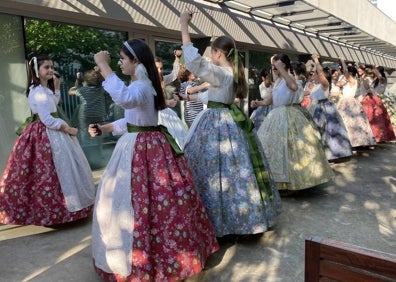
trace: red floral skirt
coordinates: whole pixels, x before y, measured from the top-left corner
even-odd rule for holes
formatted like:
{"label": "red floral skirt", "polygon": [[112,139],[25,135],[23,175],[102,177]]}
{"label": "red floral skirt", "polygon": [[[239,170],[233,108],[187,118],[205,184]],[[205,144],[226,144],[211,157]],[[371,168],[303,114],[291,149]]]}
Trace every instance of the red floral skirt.
{"label": "red floral skirt", "polygon": [[47,134],[45,125],[41,121],[36,121],[27,126],[23,133],[18,137],[10,155],[0,182],[0,223],[22,225],[34,225],[47,226],[69,222],[88,217],[92,214],[92,206],[83,209],[75,212],[69,212],[66,207],[65,199],[62,192],[52,157],[50,141]]}
{"label": "red floral skirt", "polygon": [[133,246],[132,257],[132,273],[127,277],[112,273],[108,273],[95,266],[96,272],[107,281],[176,281],[190,277],[200,272],[203,268],[208,256],[219,249],[212,226],[193,182],[185,157],[175,155],[164,135],[159,132],[140,132],[136,138],[132,162],[131,197],[134,213]]}
{"label": "red floral skirt", "polygon": [[361,102],[367,116],[374,136],[377,143],[380,142],[385,142],[395,140],[395,134],[391,122],[390,117],[381,99],[376,95],[369,93],[363,98]]}

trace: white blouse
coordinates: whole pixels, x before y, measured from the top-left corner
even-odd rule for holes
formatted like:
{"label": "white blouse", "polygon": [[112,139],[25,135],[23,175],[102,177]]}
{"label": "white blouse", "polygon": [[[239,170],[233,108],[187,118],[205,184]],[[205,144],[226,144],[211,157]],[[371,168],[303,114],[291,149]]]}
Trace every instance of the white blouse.
{"label": "white blouse", "polygon": [[198,52],[198,49],[193,46],[192,43],[187,43],[182,46],[185,62],[188,70],[193,73],[200,77],[204,81],[211,83],[207,91],[208,100],[211,101],[220,102],[225,104],[230,105],[234,102],[235,96],[233,89],[233,72],[232,67],[221,67],[216,65],[202,57]]}
{"label": "white blouse", "polygon": [[152,85],[151,81],[147,78],[134,81],[128,86],[114,73],[109,75],[102,84],[104,88],[111,96],[114,102],[125,110],[124,113],[124,118],[122,118],[113,122],[114,129],[113,134],[116,135],[120,135],[127,132],[127,123],[139,126],[158,126],[158,112],[154,107],[154,96],[157,95]]}
{"label": "white blouse", "polygon": [[275,82],[275,84],[272,91],[273,99],[273,106],[276,107],[286,105],[297,104],[301,102],[303,98],[302,84],[301,81],[297,81],[298,86],[298,90],[294,91],[287,87],[287,85],[285,79],[278,78]]}
{"label": "white blouse", "polygon": [[57,112],[57,105],[60,99],[60,90],[54,92],[48,88],[41,85],[35,87],[31,87],[28,98],[28,102],[30,107],[33,114],[38,114],[40,119],[45,125],[48,128],[56,130],[59,130],[62,124],[67,124],[63,119],[52,117],[50,113]]}
{"label": "white blouse", "polygon": [[316,100],[316,101],[320,100],[327,99],[329,95],[329,88],[328,88],[325,90],[324,91],[321,85],[322,84],[316,84],[312,90],[310,96],[311,100]]}

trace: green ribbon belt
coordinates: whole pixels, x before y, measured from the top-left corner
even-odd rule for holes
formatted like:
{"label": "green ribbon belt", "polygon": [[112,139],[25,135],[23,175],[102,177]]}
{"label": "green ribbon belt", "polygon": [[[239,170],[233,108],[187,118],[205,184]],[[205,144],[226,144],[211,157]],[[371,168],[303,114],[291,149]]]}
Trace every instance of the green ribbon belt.
{"label": "green ribbon belt", "polygon": [[234,103],[230,105],[224,104],[219,102],[209,101],[207,107],[210,108],[226,108],[230,109],[230,113],[233,119],[236,123],[245,133],[247,137],[250,151],[250,157],[262,199],[265,200],[268,195],[273,196],[269,180],[268,172],[266,171],[260,150],[259,149],[256,138],[253,131],[254,124],[238,106]]}
{"label": "green ribbon belt", "polygon": [[[33,122],[36,121],[40,120],[39,115],[36,113],[35,113],[25,119],[24,123],[18,127],[17,131],[16,129],[16,133],[19,137],[21,134],[28,125]],[[52,114],[51,112],[51,116],[55,117],[53,118],[58,118],[59,116],[57,112],[53,112]]]}
{"label": "green ribbon belt", "polygon": [[129,133],[140,132],[159,131],[164,134],[171,146],[177,156],[185,154],[183,152],[178,145],[173,137],[169,132],[166,127],[162,125],[154,126],[138,126],[128,123],[127,124],[127,128]]}

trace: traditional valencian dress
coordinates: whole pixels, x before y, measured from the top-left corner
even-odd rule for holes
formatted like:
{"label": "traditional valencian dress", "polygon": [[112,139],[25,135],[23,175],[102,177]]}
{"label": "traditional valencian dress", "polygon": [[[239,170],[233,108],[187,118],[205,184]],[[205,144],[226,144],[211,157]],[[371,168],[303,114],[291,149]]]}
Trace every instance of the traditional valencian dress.
{"label": "traditional valencian dress", "polygon": [[368,146],[372,146],[376,144],[367,116],[360,102],[355,98],[357,85],[353,86],[348,82],[343,86],[342,94],[337,104],[337,108],[343,120],[347,130],[350,142],[352,147]]}
{"label": "traditional valencian dress", "polygon": [[335,160],[341,158],[348,157],[353,154],[347,131],[343,121],[334,103],[330,102],[328,98],[329,94],[329,89],[323,90],[321,84],[316,84],[311,91],[310,95],[311,103],[308,109],[321,135],[322,144],[325,150],[326,156],[328,160]]}
{"label": "traditional valencian dress", "polygon": [[91,216],[95,195],[95,186],[89,165],[76,137],[60,131],[61,125],[67,122],[57,117],[57,104],[61,95],[57,90],[55,94],[49,89],[40,85],[30,89],[28,100],[32,113],[31,122],[26,127],[18,138],[10,155],[0,183],[0,222],[5,224],[34,225],[46,226],[74,221]]}
{"label": "traditional valencian dress", "polygon": [[163,126],[158,126],[158,113],[154,107],[154,99],[155,91],[143,65],[139,64],[136,70],[137,79],[128,86],[114,74],[107,77],[102,85],[111,96],[115,103],[125,109],[125,117],[113,122],[114,129],[113,134],[122,134],[115,148],[99,184],[95,206],[92,231],[92,244],[94,264],[98,274],[107,281],[175,281],[184,279],[196,274],[202,270],[208,256],[219,249],[213,229],[193,181],[186,160],[175,141]]}
{"label": "traditional valencian dress", "polygon": [[278,215],[280,211],[280,197],[273,181],[262,149],[257,142],[257,137],[253,130],[253,122],[234,104],[235,94],[233,90],[233,71],[231,67],[221,67],[213,64],[202,57],[191,43],[182,46],[186,66],[188,70],[210,84],[206,93],[208,101],[207,108],[199,113],[190,128],[184,148],[186,157],[194,179],[215,230],[217,237],[233,234],[254,234],[264,232],[276,224]]}
{"label": "traditional valencian dress", "polygon": [[273,108],[264,120],[257,132],[259,138],[263,146],[265,153],[268,158],[270,167],[279,190],[300,190],[312,187],[330,181],[333,175],[332,170],[325,155],[321,141],[320,134],[306,109],[300,106],[303,96],[302,85],[298,81],[299,89],[294,92],[288,88],[284,79],[278,78],[275,82],[273,89]]}
{"label": "traditional valencian dress", "polygon": [[388,112],[383,103],[381,99],[377,96],[377,92],[380,87],[376,89],[372,81],[370,79],[370,85],[369,89],[365,89],[363,82],[360,83],[360,87],[361,103],[366,114],[374,136],[377,143],[391,141],[395,140],[395,135]]}

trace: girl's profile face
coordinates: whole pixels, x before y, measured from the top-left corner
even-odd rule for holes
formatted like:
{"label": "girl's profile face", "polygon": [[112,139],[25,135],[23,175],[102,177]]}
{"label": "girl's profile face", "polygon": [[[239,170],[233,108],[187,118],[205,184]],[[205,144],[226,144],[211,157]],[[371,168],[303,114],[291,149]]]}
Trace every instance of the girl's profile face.
{"label": "girl's profile face", "polygon": [[54,69],[53,62],[50,60],[44,60],[39,67],[38,71],[39,73],[39,78],[44,80],[48,80],[53,78],[54,73]]}
{"label": "girl's profile face", "polygon": [[279,60],[275,61],[276,60],[271,60],[271,68],[273,73],[277,75],[278,74],[278,70],[276,66],[276,62],[280,61]]}
{"label": "girl's profile face", "polygon": [[120,58],[118,62],[118,64],[123,74],[131,76],[135,74],[135,71],[136,65],[134,62],[135,60],[132,61],[122,50],[120,53]]}

